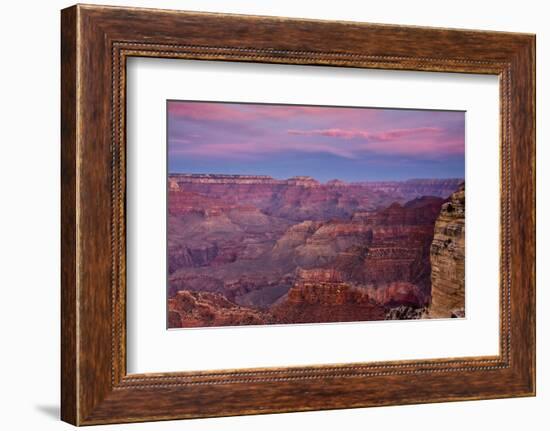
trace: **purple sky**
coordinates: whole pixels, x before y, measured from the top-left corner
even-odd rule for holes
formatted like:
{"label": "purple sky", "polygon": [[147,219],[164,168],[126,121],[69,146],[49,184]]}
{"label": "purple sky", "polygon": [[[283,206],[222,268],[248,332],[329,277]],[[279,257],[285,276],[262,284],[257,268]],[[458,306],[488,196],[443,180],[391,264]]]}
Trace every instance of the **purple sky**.
{"label": "purple sky", "polygon": [[321,181],[337,178],[348,181],[464,177],[464,142],[465,116],[463,111],[439,111],[392,109],[324,107],[318,106],[250,104],[232,103],[168,101],[168,156],[169,172],[237,174],[259,174],[282,178],[298,175],[309,175]]}

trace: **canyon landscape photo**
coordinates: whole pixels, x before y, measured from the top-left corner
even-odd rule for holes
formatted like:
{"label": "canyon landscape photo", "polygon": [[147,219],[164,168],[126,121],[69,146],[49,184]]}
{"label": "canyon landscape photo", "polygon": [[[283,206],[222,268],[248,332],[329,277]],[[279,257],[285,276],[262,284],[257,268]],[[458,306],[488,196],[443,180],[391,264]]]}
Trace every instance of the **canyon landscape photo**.
{"label": "canyon landscape photo", "polygon": [[167,101],[168,176],[167,181],[167,328],[187,328],[277,324],[349,322],[465,317],[465,193],[464,170],[464,112],[449,111],[174,101]]}

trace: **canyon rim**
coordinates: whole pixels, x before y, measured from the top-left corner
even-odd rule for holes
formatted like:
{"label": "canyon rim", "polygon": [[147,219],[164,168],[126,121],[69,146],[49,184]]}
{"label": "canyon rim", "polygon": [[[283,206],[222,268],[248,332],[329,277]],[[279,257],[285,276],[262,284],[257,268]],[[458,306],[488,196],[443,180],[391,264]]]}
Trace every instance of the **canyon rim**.
{"label": "canyon rim", "polygon": [[215,327],[253,325],[347,322],[465,317],[465,194],[464,171],[464,113],[459,111],[428,111],[424,110],[175,101],[167,101],[168,170],[167,187],[167,328]]}

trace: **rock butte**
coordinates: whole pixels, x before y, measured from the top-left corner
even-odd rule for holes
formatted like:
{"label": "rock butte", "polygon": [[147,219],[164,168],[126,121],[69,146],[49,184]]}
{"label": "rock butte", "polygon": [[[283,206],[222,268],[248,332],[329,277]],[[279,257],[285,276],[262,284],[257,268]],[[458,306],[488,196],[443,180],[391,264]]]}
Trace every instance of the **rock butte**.
{"label": "rock butte", "polygon": [[462,210],[462,242],[460,242],[460,196],[464,197],[464,191],[455,193],[463,180],[421,180],[351,183],[335,180],[323,184],[310,177],[303,176],[280,180],[267,176],[171,174],[168,181],[169,327],[258,325],[256,324],[334,322],[459,316],[464,313],[464,276],[463,205]]}

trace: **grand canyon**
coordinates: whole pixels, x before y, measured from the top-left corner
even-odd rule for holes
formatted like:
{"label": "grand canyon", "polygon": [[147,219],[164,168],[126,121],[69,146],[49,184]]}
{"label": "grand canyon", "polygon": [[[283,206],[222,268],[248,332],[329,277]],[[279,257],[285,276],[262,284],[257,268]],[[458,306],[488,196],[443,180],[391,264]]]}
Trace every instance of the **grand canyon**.
{"label": "grand canyon", "polygon": [[322,182],[310,176],[296,176],[282,180],[266,175],[231,175],[173,173],[168,176],[168,230],[167,234],[168,278],[168,328],[181,328],[277,324],[317,323],[464,317],[464,236],[465,188],[463,179],[416,179],[400,181],[346,181],[335,179]]}
{"label": "grand canyon", "polygon": [[182,328],[283,324],[307,324],[465,317],[465,144],[465,111],[171,100],[167,101],[167,327]]}

